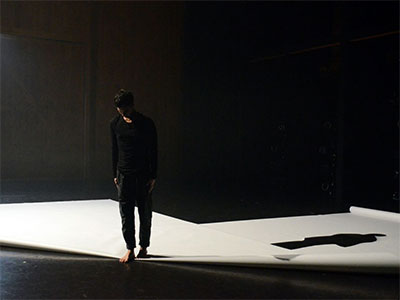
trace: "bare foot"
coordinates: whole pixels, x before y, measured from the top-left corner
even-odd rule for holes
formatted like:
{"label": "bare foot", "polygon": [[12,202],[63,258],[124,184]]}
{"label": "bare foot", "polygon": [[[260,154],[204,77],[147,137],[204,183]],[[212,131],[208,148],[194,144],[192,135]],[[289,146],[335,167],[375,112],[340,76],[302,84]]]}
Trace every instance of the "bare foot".
{"label": "bare foot", "polygon": [[125,263],[130,262],[130,261],[135,259],[135,255],[133,250],[128,250],[126,254],[118,260],[122,263]]}

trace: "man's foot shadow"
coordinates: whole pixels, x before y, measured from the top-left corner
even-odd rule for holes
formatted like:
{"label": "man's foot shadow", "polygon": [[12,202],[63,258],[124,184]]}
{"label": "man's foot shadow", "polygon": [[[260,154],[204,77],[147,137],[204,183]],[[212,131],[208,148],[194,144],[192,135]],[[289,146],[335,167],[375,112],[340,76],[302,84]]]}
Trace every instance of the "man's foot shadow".
{"label": "man's foot shadow", "polygon": [[171,258],[172,256],[154,255],[150,254],[146,254],[146,255],[142,257],[138,257],[141,259],[154,258]]}

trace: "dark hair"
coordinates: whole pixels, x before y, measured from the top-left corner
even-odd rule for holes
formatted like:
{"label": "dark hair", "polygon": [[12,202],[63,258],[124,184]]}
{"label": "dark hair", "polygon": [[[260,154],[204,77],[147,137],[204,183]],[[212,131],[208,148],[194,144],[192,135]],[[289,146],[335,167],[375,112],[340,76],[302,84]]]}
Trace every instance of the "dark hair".
{"label": "dark hair", "polygon": [[125,89],[120,89],[116,95],[114,97],[114,103],[115,107],[117,107],[121,108],[130,106],[134,104],[134,98],[132,92],[124,90]]}

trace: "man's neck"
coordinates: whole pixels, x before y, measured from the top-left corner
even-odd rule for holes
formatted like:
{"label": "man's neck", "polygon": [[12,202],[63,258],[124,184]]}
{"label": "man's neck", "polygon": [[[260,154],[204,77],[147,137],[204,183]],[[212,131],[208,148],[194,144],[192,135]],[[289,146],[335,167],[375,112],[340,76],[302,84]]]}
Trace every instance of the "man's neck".
{"label": "man's neck", "polygon": [[125,115],[127,116],[123,116],[124,121],[128,123],[132,123],[134,120],[135,114],[136,112],[133,108],[132,111],[129,113]]}

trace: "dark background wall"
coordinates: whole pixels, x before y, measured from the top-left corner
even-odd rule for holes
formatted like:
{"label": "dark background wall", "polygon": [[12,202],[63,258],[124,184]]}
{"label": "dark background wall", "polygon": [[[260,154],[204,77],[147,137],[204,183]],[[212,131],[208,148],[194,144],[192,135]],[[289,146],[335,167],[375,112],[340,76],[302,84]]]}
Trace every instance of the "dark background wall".
{"label": "dark background wall", "polygon": [[[120,87],[134,90],[138,110],[152,117],[158,128],[160,169],[155,198],[156,210],[197,221],[220,219],[289,215],[347,210],[350,205],[398,211],[398,65],[399,25],[398,2],[145,2],[1,2],[1,183],[34,179],[67,181],[74,180],[112,189],[110,147],[108,122],[113,116],[112,97]],[[100,197],[115,196],[106,191]]]}
{"label": "dark background wall", "polygon": [[57,178],[83,178],[87,158],[85,138],[85,124],[87,117],[85,113],[87,95],[85,83],[87,79],[86,66],[88,62],[87,55],[88,45],[84,42],[90,40],[90,28],[89,9],[86,5],[78,3],[71,7],[67,3],[21,2],[2,2],[1,7],[1,180],[10,179]]}
{"label": "dark background wall", "polygon": [[393,2],[336,3],[332,2],[317,3],[313,2],[279,3],[275,2],[241,3],[189,3],[185,6],[184,109],[185,116],[184,147],[184,164],[187,182],[198,182],[199,189],[207,189],[211,192],[233,191],[231,201],[254,205],[255,200],[268,202],[267,210],[293,212],[312,206],[315,210],[346,210],[351,205],[392,210],[398,210],[398,141],[398,4]]}
{"label": "dark background wall", "polygon": [[12,179],[75,180],[110,180],[111,172],[109,121],[116,113],[113,107],[113,97],[120,88],[133,89],[137,102],[137,110],[152,116],[159,130],[160,156],[160,176],[164,178],[177,177],[180,164],[181,127],[179,122],[181,114],[181,74],[182,4],[167,3],[115,2],[1,2],[2,59],[2,180]]}

